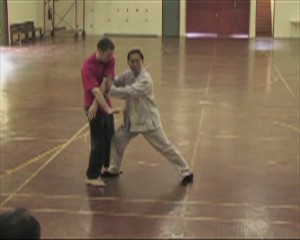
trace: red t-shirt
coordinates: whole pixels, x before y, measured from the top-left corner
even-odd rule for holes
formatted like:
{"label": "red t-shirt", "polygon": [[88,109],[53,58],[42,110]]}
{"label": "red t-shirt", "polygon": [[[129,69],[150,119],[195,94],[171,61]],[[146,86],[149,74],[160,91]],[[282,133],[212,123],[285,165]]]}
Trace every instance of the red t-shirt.
{"label": "red t-shirt", "polygon": [[[95,53],[85,61],[83,65],[81,70],[83,86],[84,90],[84,107],[88,108],[92,105],[94,98],[95,98],[92,92],[92,89],[100,86],[102,82],[104,77],[110,77],[114,78],[115,72],[115,59],[113,58],[108,62],[107,63],[103,63],[97,60],[96,57],[96,53]],[[111,106],[111,102],[109,98],[105,98],[110,107]],[[100,110],[105,113],[105,111],[99,106]]]}

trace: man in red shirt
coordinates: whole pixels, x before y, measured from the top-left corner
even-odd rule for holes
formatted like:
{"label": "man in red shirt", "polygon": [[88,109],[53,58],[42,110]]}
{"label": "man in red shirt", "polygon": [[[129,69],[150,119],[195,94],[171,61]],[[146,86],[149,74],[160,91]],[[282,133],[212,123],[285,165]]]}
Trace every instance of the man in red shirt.
{"label": "man in red shirt", "polygon": [[84,107],[88,117],[90,127],[91,147],[89,159],[89,165],[86,174],[86,184],[98,187],[103,187],[105,184],[100,177],[102,170],[109,167],[109,160],[111,144],[111,139],[114,132],[114,122],[113,113],[119,112],[119,109],[112,109],[110,98],[108,93],[102,93],[100,88],[103,81],[110,81],[114,78],[115,72],[115,60],[113,56],[115,47],[112,41],[108,38],[104,37],[97,43],[97,51],[84,62],[81,70],[84,93]]}

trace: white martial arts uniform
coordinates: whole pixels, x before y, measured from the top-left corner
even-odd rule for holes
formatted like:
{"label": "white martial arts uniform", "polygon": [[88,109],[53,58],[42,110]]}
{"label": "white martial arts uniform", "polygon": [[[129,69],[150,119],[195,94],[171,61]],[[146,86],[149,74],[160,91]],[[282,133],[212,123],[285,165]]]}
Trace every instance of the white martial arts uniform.
{"label": "white martial arts uniform", "polygon": [[153,91],[153,83],[150,75],[143,69],[137,77],[134,76],[131,70],[127,70],[115,79],[111,88],[111,96],[117,98],[125,100],[124,119],[123,125],[119,127],[112,139],[109,173],[118,173],[120,168],[121,163],[125,149],[131,139],[141,133],[149,143],[167,159],[178,171],[182,177],[188,176],[191,172],[187,163],[175,146],[169,141],[162,127],[158,109],[155,103],[155,99]]}

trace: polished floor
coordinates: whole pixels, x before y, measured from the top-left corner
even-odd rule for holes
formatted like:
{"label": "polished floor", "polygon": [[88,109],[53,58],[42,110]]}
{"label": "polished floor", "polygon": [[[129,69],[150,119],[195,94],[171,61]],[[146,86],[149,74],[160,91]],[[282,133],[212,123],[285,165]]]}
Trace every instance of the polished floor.
{"label": "polished floor", "polygon": [[[271,40],[267,39],[245,40],[214,40],[142,38],[113,38],[116,45],[117,72],[126,69],[126,53],[132,47],[141,47],[145,55],[145,65],[154,79],[154,88],[164,127],[168,136],[184,155],[193,170],[195,177],[193,185],[186,187],[180,186],[180,178],[166,160],[153,149],[141,136],[131,142],[125,154],[123,168],[124,173],[117,179],[106,180],[108,186],[104,189],[95,189],[86,186],[84,182],[89,150],[89,138],[86,119],[82,106],[83,93],[80,72],[81,64],[95,49],[98,38],[89,37],[84,41],[74,42],[72,35],[38,42],[34,45],[1,49],[1,212],[18,207],[26,207],[38,218],[42,226],[42,238],[130,238],[290,238],[299,238],[300,231],[299,222],[299,75],[299,40]],[[115,125],[120,126],[122,115],[115,118]],[[114,106],[124,106],[121,101],[113,100]]]}

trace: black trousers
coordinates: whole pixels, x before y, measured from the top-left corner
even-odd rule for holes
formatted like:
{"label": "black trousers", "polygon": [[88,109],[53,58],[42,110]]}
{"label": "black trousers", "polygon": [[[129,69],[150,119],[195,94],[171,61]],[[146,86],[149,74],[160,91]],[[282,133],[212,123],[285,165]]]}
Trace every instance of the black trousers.
{"label": "black trousers", "polygon": [[111,140],[114,133],[114,119],[113,115],[108,115],[103,113],[98,110],[95,118],[89,122],[90,130],[91,149],[90,150],[89,163],[86,175],[89,179],[94,179],[99,177],[101,173],[102,167],[109,167],[110,162],[110,158]]}

